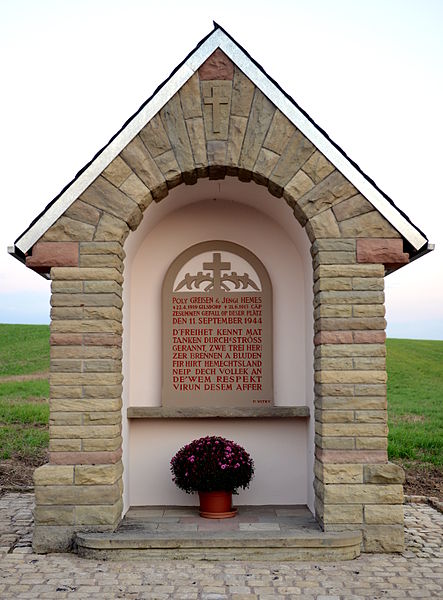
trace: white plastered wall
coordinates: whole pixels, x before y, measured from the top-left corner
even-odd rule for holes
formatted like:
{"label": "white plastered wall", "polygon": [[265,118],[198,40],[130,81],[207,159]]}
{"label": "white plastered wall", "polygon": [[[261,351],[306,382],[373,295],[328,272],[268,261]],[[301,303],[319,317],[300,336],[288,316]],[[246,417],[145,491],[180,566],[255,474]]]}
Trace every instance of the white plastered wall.
{"label": "white plastered wall", "polygon": [[[313,508],[313,458],[314,454],[313,375],[312,267],[307,236],[284,201],[273,198],[264,187],[228,178],[221,181],[200,180],[195,186],[178,186],[158,205],[150,204],[136,233],[131,233],[125,245],[123,344],[123,427],[124,497],[125,511],[129,505],[156,505],[195,504],[195,499],[174,487],[169,472],[169,460],[182,445],[202,435],[222,435],[244,445],[254,458],[257,472],[249,490],[240,491],[236,504],[307,504]],[[161,287],[165,273],[176,256],[191,245],[211,239],[227,240],[242,245],[257,255],[268,271],[273,286],[274,400],[275,405],[310,405],[311,420],[298,419],[196,420],[168,420],[126,419],[126,407],[131,406],[159,406],[161,402]]]}

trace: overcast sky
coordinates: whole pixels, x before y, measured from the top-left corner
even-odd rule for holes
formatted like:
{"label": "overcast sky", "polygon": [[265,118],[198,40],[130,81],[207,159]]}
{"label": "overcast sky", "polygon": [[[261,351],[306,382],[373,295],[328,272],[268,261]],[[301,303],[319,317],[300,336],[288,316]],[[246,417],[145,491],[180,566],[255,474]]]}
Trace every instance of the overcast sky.
{"label": "overcast sky", "polygon": [[55,195],[65,186],[207,33],[213,29],[212,19],[222,25],[392,199],[437,246],[436,251],[386,278],[388,336],[443,340],[443,203],[441,190],[443,122],[443,0],[311,0],[237,1],[226,0],[213,6],[208,2],[113,0],[0,0],[1,92],[0,96],[2,189],[0,231],[0,323],[49,323],[49,283],[6,254],[6,249]]}

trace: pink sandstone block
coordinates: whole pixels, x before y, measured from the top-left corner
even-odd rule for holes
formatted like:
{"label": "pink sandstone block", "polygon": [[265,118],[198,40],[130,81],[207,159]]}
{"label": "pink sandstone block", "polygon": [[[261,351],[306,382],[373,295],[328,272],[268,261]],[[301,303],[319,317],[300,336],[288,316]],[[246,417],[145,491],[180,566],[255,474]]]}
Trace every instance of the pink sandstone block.
{"label": "pink sandstone block", "polygon": [[403,239],[361,238],[357,240],[357,262],[362,263],[395,264],[405,264],[409,262],[409,255],[403,252]]}
{"label": "pink sandstone block", "polygon": [[49,460],[50,464],[63,465],[83,465],[106,464],[113,464],[118,462],[122,455],[122,449],[112,451],[95,451],[87,452],[83,451],[73,452],[49,452]]}
{"label": "pink sandstone block", "polygon": [[79,262],[79,242],[37,242],[32,249],[32,255],[26,257],[26,266],[32,269],[37,269],[41,270],[53,267],[74,266],[78,266]]}
{"label": "pink sandstone block", "polygon": [[321,331],[316,334],[314,338],[314,345],[327,344],[353,344],[353,331]]}
{"label": "pink sandstone block", "polygon": [[218,47],[214,52],[203,64],[198,70],[200,79],[203,80],[233,80],[234,66],[230,59]]}

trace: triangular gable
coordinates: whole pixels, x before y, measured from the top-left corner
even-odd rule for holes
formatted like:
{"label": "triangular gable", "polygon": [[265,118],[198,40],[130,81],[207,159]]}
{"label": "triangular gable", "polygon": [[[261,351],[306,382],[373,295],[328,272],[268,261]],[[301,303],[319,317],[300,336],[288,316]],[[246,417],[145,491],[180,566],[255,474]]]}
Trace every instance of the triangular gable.
{"label": "triangular gable", "polygon": [[46,208],[16,241],[10,252],[22,261],[25,254],[132,140],[143,128],[165,105],[219,47],[226,55],[251,81],[318,149],[397,230],[415,251],[416,256],[429,250],[427,239],[394,204],[325,133],[313,121],[264,71],[220,26],[216,25],[214,29],[177,68],[153,95],[96,156],[57,197]]}

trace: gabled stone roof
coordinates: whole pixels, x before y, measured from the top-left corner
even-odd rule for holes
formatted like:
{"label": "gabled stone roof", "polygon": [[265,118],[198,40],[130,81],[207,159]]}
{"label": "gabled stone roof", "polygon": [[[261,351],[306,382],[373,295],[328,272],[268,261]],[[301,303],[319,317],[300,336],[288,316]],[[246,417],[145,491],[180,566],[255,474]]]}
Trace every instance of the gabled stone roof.
{"label": "gabled stone roof", "polygon": [[[88,189],[93,183],[100,188],[97,193],[105,198],[108,192],[105,188],[115,184],[111,177],[100,177],[105,169],[112,170],[113,161],[118,157],[127,155],[128,164],[136,162],[136,143],[146,126],[168,103],[173,104],[176,93],[192,86],[192,77],[200,68],[200,80],[205,79],[204,68],[209,69],[206,79],[210,80],[212,76],[206,61],[212,55],[218,70],[217,79],[224,79],[220,72],[223,68],[223,56],[227,57],[226,68],[233,64],[262,94],[264,99],[271,102],[281,115],[289,121],[311,145],[318,150],[321,158],[345,177],[350,186],[358,192],[387,220],[404,239],[411,259],[423,254],[431,249],[425,236],[409,219],[344,152],[329,137],[264,71],[233,38],[216,24],[214,30],[205,38],[196,47],[171,75],[125,124],[122,128],[110,141],[77,175],[16,240],[13,247],[9,249],[10,253],[22,261],[35,243],[66,213],[78,198],[89,193]],[[186,172],[191,179],[197,176],[194,163],[189,170],[185,164],[180,164],[181,178],[186,183],[194,183],[186,180]],[[276,192],[269,183],[271,194],[282,195]],[[110,195],[115,197],[115,189],[109,189]],[[176,143],[180,144],[180,136],[178,132]],[[168,181],[168,187],[178,184]],[[120,201],[125,201],[125,196],[121,193]]]}

